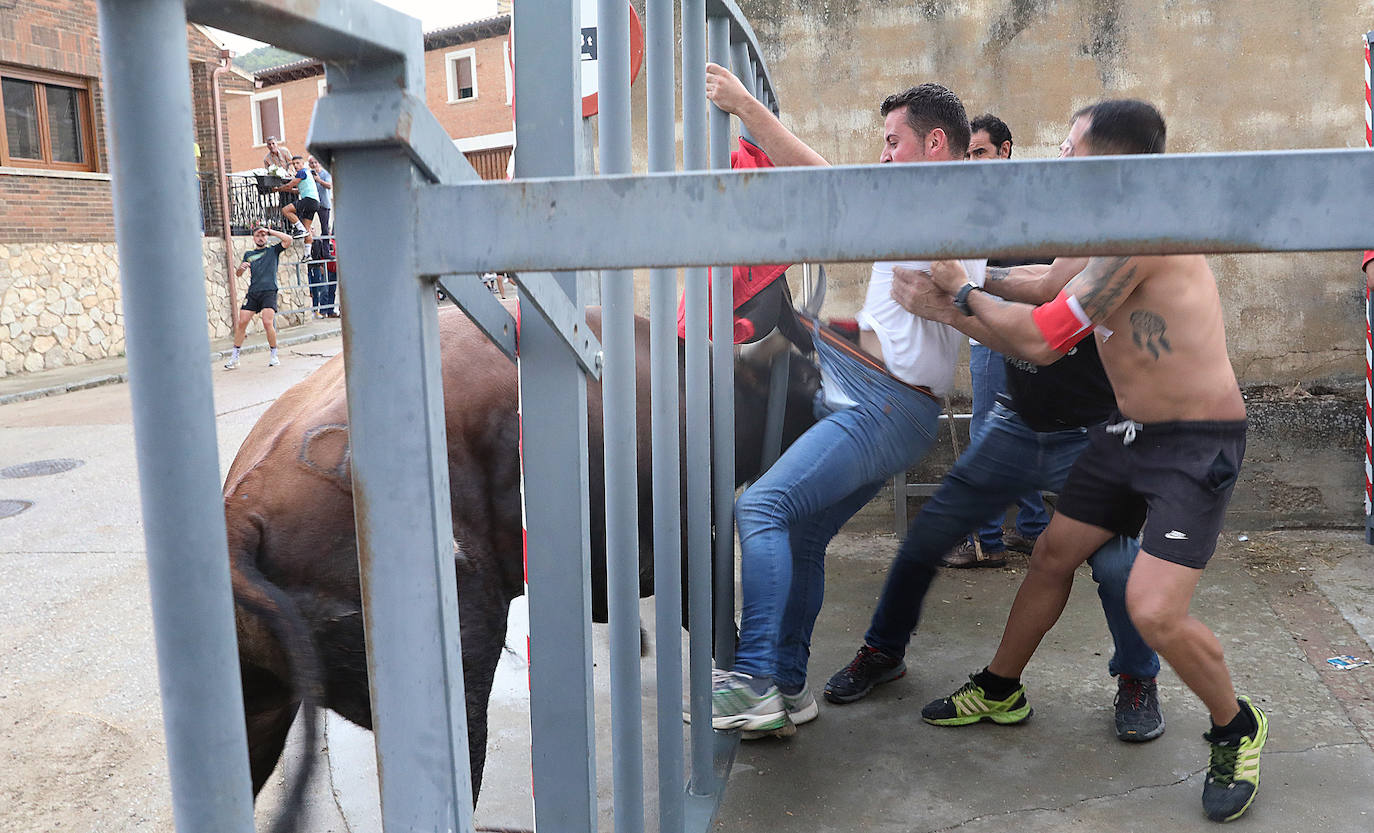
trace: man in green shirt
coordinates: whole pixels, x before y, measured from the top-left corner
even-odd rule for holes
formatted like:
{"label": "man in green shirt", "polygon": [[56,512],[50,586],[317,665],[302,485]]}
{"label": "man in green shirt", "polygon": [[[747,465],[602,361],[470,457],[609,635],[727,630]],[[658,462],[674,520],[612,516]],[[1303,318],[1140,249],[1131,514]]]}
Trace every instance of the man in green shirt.
{"label": "man in green shirt", "polygon": [[[280,253],[292,245],[292,237],[282,232],[260,226],[253,233],[254,248],[247,251],[235,271],[235,278],[241,277],[245,270],[250,271],[251,279],[236,320],[232,357],[225,365],[226,370],[238,369],[241,348],[246,334],[246,330],[255,313],[261,313],[263,325],[270,351],[269,366],[279,365],[274,319],[277,308],[277,270]],[[278,243],[268,246],[269,235],[278,238]]]}

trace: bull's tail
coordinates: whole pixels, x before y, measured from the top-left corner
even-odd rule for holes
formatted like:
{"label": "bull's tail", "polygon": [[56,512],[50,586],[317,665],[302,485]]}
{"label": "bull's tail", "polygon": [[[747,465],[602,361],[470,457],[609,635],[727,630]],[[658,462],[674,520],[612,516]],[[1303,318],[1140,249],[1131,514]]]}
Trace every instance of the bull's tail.
{"label": "bull's tail", "polygon": [[303,756],[293,781],[289,785],[277,816],[269,827],[270,833],[289,833],[294,830],[304,807],[305,792],[316,765],[317,712],[324,699],[324,686],[320,660],[307,623],[295,601],[281,588],[262,575],[247,553],[232,556],[232,580],[235,602],[240,614],[255,618],[268,629],[281,649],[282,676],[300,702],[304,739]]}

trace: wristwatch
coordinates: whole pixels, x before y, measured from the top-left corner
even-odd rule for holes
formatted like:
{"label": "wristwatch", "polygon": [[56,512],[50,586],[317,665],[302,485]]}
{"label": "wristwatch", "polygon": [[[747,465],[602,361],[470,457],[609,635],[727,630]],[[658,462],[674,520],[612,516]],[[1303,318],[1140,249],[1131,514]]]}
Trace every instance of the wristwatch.
{"label": "wristwatch", "polygon": [[961,287],[953,299],[953,304],[964,316],[973,316],[974,312],[969,305],[968,300],[969,294],[973,291],[983,291],[982,288],[968,281]]}

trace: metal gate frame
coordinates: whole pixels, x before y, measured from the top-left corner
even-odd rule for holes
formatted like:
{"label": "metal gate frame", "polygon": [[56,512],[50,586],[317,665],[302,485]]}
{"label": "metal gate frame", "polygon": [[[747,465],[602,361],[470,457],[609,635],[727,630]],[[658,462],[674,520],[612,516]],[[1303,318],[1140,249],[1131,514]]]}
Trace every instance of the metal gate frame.
{"label": "metal gate frame", "polygon": [[[702,68],[708,49],[775,104],[758,44],[731,0],[682,0],[685,173],[672,173],[672,132],[650,118],[650,175],[628,175],[620,120],[628,98],[617,38],[602,39],[602,153],[610,175],[590,178],[578,169],[577,0],[517,5],[514,24],[525,46],[516,64],[518,182],[482,183],[423,104],[422,38],[418,21],[366,0],[99,0],[100,26],[138,461],[175,821],[179,830],[251,830],[253,823],[215,436],[199,242],[185,24],[188,18],[325,60],[329,93],[317,103],[308,145],[350,188],[370,198],[337,218],[341,236],[376,241],[341,253],[349,315],[344,324],[359,552],[369,632],[369,667],[385,829],[472,830],[472,820],[433,282],[441,275],[468,312],[509,354],[516,350],[514,323],[489,294],[464,291],[484,271],[520,272],[523,315],[519,349],[531,627],[531,674],[536,824],[551,830],[592,831],[596,822],[590,667],[585,373],[605,371],[607,397],[624,404],[625,274],[609,272],[605,354],[585,331],[573,272],[651,267],[655,371],[670,365],[671,268],[688,267],[688,501],[691,607],[691,775],[660,765],[664,830],[705,830],[715,814],[734,749],[734,735],[709,730],[708,559],[711,481],[730,483],[728,465],[706,466],[708,384],[714,375],[716,424],[729,425],[730,347],[724,338],[707,361],[703,269],[713,264],[1055,254],[1150,254],[1363,249],[1373,242],[1366,222],[1374,206],[1374,153],[1346,150],[1022,161],[993,165],[855,166],[730,174],[701,170],[728,165],[728,119],[715,112],[708,129]],[[650,110],[671,112],[672,0],[649,0]],[[617,829],[636,830],[636,766],[633,755],[615,764]],[[628,754],[639,721],[624,678],[616,682],[615,755]],[[675,510],[655,518],[661,594],[676,569]],[[716,269],[713,316],[718,332],[729,332],[729,269]],[[152,214],[170,216],[166,247],[137,246],[139,223]],[[660,740],[677,736],[677,690],[660,683]],[[627,667],[626,600],[622,591],[614,614],[615,668]],[[634,563],[622,528],[608,534],[609,564]],[[654,420],[656,448],[676,448],[676,420]],[[669,376],[658,376],[654,416],[672,416]],[[623,0],[601,4],[603,26],[621,28]],[[716,521],[729,520],[729,491],[717,488]],[[730,576],[724,569],[713,578],[723,604]],[[608,483],[625,468],[608,450]],[[718,660],[728,666],[729,640],[719,639]],[[1004,208],[990,225],[986,204]]]}

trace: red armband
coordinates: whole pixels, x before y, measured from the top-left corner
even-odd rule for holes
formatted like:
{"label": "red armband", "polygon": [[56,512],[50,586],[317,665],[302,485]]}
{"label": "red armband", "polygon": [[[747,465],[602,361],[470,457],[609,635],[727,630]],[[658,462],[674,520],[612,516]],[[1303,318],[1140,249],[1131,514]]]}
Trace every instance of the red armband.
{"label": "red armband", "polygon": [[1065,353],[1092,331],[1094,326],[1075,296],[1062,291],[1054,300],[1036,307],[1032,312],[1032,318],[1048,345],[1057,352]]}

